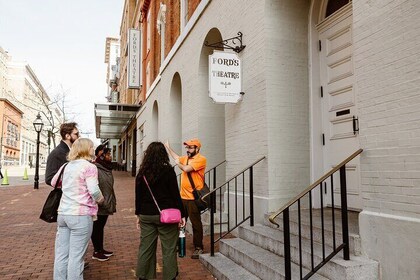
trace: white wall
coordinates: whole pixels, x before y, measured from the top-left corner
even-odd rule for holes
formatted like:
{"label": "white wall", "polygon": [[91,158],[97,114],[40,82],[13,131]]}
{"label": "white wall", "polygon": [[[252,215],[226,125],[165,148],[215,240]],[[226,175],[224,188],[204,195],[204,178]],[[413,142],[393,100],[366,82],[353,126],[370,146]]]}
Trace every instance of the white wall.
{"label": "white wall", "polygon": [[269,197],[274,200],[270,206],[270,210],[277,210],[278,206],[284,204],[304,189],[309,186],[310,167],[309,124],[309,97],[308,74],[308,25],[309,3],[305,0],[267,0],[265,8],[266,59],[267,108],[267,112],[269,171]]}
{"label": "white wall", "polygon": [[364,248],[369,256],[380,261],[384,279],[418,279],[420,273],[419,258],[420,242],[418,237],[420,230],[420,77],[420,43],[419,39],[420,21],[420,2],[416,0],[372,1],[353,0],[355,77],[359,112],[360,133],[361,145],[364,150],[361,158],[362,182],[364,208],[360,221],[361,236]]}
{"label": "white wall", "polygon": [[[145,123],[145,143],[150,143],[152,134],[148,125],[152,117],[152,106],[154,101],[158,100],[160,118],[169,111],[169,94],[174,74],[178,72],[182,82],[182,138],[199,137],[204,144],[202,152],[208,159],[208,166],[218,163],[220,151],[218,146],[224,145],[227,163],[226,174],[228,178],[263,156],[269,157],[255,167],[254,188],[258,222],[264,218],[264,213],[278,209],[284,201],[309,185],[309,114],[307,29],[309,2],[304,0],[295,1],[289,0],[276,1],[272,0],[244,1],[211,1],[184,42],[161,74],[160,80],[144,105],[138,119],[138,125]],[[243,64],[243,90],[245,94],[242,101],[237,104],[223,105],[215,105],[209,100],[206,81],[197,76],[203,64],[202,48],[208,32],[216,27],[223,39],[234,37],[239,31],[243,33],[243,43],[247,46],[239,55]],[[159,136],[159,140],[163,141],[171,136],[170,122],[160,119]],[[224,140],[216,138],[222,126],[216,124],[218,118],[223,117],[223,113],[216,113],[214,107],[224,106]],[[220,144],[212,144],[219,140]]]}

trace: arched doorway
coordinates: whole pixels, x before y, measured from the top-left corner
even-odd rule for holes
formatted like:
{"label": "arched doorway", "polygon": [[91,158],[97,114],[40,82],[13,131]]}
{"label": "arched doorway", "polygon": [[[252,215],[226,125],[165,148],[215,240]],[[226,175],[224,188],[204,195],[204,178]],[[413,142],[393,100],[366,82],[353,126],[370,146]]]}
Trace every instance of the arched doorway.
{"label": "arched doorway", "polygon": [[225,105],[221,104],[215,104],[209,96],[208,92],[209,88],[209,55],[213,53],[213,49],[203,45],[205,41],[212,42],[217,42],[223,40],[220,32],[217,28],[213,28],[208,33],[204,41],[200,56],[199,69],[199,88],[196,94],[200,94],[199,101],[199,135],[196,136],[203,140],[203,154],[207,151],[211,151],[211,156],[207,155],[208,161],[207,166],[210,168],[226,159],[225,140]]}
{"label": "arched doorway", "polygon": [[[313,1],[311,12],[311,71],[312,134],[312,168],[313,180],[329,170],[355,151],[360,148],[358,133],[358,114],[355,89],[354,87],[353,44],[352,25],[353,21],[352,12],[352,2],[347,0]],[[346,165],[348,198],[349,209],[362,209],[362,203],[360,187],[360,160],[358,157]],[[335,201],[339,203],[339,178],[337,174],[334,192],[336,197]],[[326,187],[326,200],[330,199],[330,187]]]}

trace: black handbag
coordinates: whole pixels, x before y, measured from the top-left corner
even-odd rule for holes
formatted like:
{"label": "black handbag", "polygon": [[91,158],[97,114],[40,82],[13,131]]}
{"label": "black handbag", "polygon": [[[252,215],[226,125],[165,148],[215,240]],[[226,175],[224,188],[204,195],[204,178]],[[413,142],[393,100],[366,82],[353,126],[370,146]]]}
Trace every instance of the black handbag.
{"label": "black handbag", "polygon": [[53,190],[50,193],[47,198],[42,210],[40,217],[40,219],[46,222],[50,223],[57,222],[57,217],[58,213],[57,212],[60,202],[62,195],[62,188],[61,190],[63,176],[63,172],[65,168],[66,163],[63,167],[58,178]]}
{"label": "black handbag", "polygon": [[188,172],[187,174],[191,185],[193,189],[193,191],[194,201],[199,211],[202,212],[208,209],[210,205],[210,196],[208,196],[202,200],[202,197],[211,192],[210,191],[210,190],[206,183],[204,182],[203,188],[199,190],[196,189],[194,182],[190,173]]}

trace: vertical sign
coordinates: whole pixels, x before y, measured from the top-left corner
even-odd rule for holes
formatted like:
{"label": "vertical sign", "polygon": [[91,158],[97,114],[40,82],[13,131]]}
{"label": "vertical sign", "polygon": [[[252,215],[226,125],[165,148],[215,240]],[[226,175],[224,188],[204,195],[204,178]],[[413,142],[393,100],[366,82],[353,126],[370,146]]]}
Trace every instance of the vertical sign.
{"label": "vertical sign", "polygon": [[211,55],[209,57],[209,96],[217,103],[236,103],[242,98],[241,89],[242,81],[241,66],[241,62],[237,54],[225,52],[216,51]]}
{"label": "vertical sign", "polygon": [[128,38],[128,61],[127,74],[128,88],[136,89],[140,88],[140,78],[141,59],[140,55],[141,51],[141,46],[140,31],[135,29],[129,29]]}

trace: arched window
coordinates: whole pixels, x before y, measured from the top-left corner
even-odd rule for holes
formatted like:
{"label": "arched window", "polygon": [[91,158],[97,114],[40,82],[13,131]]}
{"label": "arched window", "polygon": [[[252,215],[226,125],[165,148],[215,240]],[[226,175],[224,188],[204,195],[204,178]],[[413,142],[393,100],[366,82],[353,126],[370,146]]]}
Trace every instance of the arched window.
{"label": "arched window", "polygon": [[331,0],[329,1],[328,2],[326,12],[326,18],[328,17],[350,2],[350,0]]}

